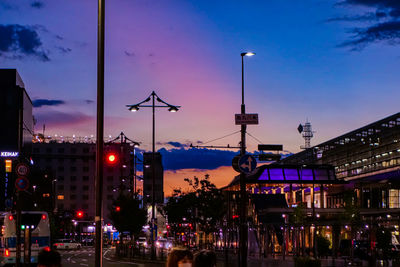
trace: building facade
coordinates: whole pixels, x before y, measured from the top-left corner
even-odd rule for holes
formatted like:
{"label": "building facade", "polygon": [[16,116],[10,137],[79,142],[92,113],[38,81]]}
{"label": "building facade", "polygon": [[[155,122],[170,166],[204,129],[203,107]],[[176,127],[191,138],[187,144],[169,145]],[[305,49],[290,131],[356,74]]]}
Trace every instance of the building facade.
{"label": "building facade", "polygon": [[31,152],[33,129],[32,102],[25,88],[24,82],[22,80],[16,69],[0,69],[0,124],[2,125],[0,133],[0,175],[1,179],[0,186],[0,210],[4,210],[12,208],[12,203],[14,202],[15,182],[16,177],[15,170],[15,166],[20,162],[29,163],[29,159]]}
{"label": "building facade", "polygon": [[[95,162],[96,144],[88,142],[75,142],[49,141],[47,142],[39,142],[33,144],[33,158],[34,164],[38,166],[43,170],[50,172],[54,176],[55,207],[57,212],[67,211],[73,214],[78,211],[82,211],[86,220],[94,220],[95,212],[95,180],[96,164]],[[117,156],[115,162],[111,164],[105,159],[103,187],[103,217],[106,223],[109,222],[108,215],[113,199],[115,199],[121,191],[125,193],[132,192],[133,166],[132,158],[133,148],[129,143],[110,143],[105,145],[105,158],[108,153],[112,153]]]}

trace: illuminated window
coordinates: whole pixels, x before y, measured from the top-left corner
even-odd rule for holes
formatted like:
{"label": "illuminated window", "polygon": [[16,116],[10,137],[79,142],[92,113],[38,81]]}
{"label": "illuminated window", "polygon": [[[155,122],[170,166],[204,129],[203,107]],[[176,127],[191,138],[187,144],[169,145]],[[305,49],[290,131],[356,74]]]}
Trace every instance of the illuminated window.
{"label": "illuminated window", "polygon": [[57,198],[59,200],[64,200],[64,195],[58,195]]}
{"label": "illuminated window", "polygon": [[400,202],[399,200],[400,196],[399,192],[400,190],[396,189],[390,189],[389,192],[389,208],[400,208]]}
{"label": "illuminated window", "polygon": [[48,193],[46,193],[41,196],[45,197],[50,197],[50,194]]}

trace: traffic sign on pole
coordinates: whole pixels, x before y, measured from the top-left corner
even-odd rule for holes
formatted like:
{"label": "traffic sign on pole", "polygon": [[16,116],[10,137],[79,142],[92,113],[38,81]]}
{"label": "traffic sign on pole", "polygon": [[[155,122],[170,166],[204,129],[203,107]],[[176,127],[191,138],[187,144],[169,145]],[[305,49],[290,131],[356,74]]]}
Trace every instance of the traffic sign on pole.
{"label": "traffic sign on pole", "polygon": [[27,164],[23,163],[18,163],[15,170],[17,175],[19,176],[26,177],[28,175],[29,171],[29,166]]}
{"label": "traffic sign on pole", "polygon": [[242,155],[244,156],[240,157],[238,166],[241,172],[247,174],[248,174],[254,171],[257,165],[256,159],[251,155]]}
{"label": "traffic sign on pole", "polygon": [[235,125],[258,125],[258,114],[235,114]]}
{"label": "traffic sign on pole", "polygon": [[29,182],[27,178],[24,177],[20,177],[16,179],[15,184],[16,189],[20,191],[24,191],[28,189],[29,187]]}

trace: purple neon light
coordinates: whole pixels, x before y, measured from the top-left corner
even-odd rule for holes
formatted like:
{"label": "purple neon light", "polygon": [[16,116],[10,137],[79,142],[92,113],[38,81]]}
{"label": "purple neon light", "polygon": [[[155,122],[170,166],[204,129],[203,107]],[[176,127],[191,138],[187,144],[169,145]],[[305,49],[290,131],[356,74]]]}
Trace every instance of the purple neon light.
{"label": "purple neon light", "polygon": [[312,169],[300,169],[300,172],[299,170],[301,180],[313,180],[313,176]]}
{"label": "purple neon light", "polygon": [[265,169],[258,179],[259,180],[269,180],[268,173],[268,169]]}
{"label": "purple neon light", "polygon": [[270,174],[270,180],[284,180],[283,173],[281,168],[272,168],[269,170]]}
{"label": "purple neon light", "polygon": [[297,169],[284,169],[285,175],[286,180],[297,180],[299,179],[298,174],[298,173]]}

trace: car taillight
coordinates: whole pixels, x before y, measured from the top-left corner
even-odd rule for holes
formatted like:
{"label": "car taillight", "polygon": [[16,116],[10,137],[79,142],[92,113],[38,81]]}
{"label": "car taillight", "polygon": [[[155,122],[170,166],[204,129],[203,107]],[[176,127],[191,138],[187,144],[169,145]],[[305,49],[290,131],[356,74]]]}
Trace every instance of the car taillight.
{"label": "car taillight", "polygon": [[46,220],[47,217],[46,214],[42,214],[42,220]]}
{"label": "car taillight", "polygon": [[5,257],[9,257],[10,255],[9,249],[5,249]]}
{"label": "car taillight", "polygon": [[51,248],[50,250],[50,247],[46,247],[45,246],[44,251],[50,252]]}

